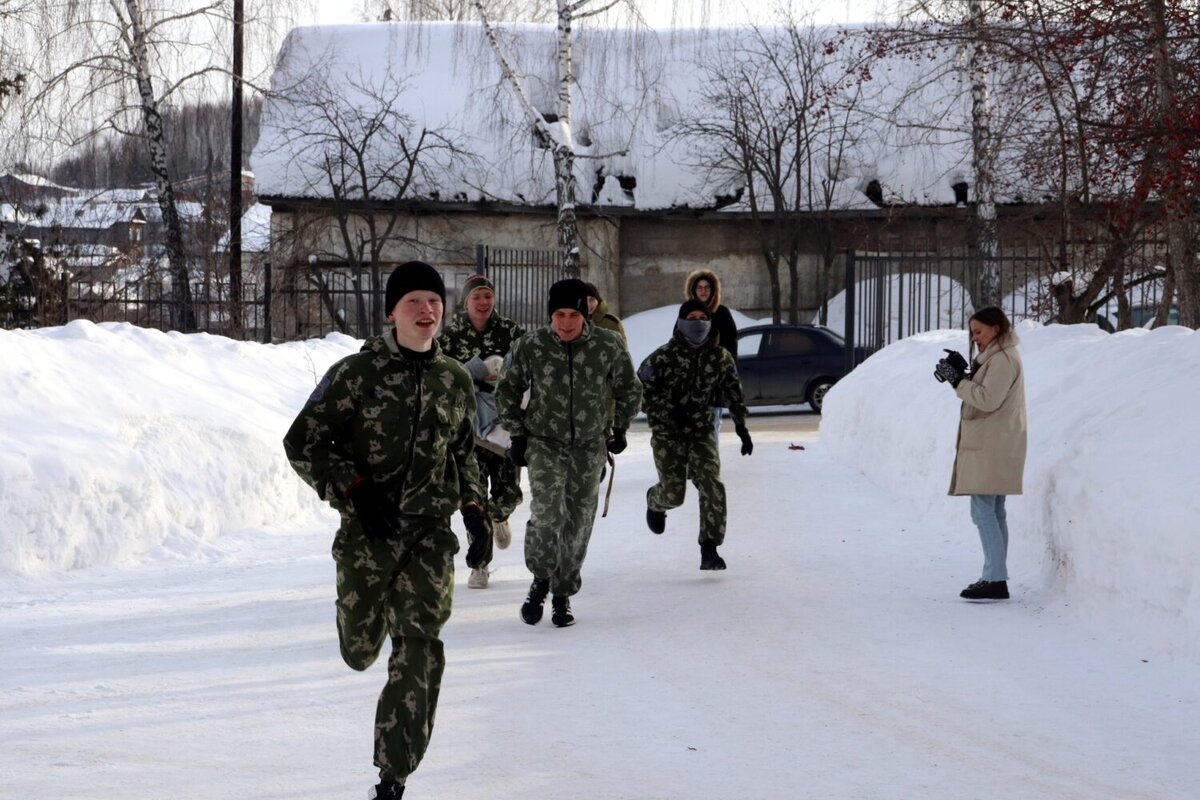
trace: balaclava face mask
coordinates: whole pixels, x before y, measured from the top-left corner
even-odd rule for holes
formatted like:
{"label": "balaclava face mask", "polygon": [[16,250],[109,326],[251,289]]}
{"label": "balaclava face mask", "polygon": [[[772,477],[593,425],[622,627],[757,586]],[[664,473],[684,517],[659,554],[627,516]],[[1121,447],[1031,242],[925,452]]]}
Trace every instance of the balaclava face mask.
{"label": "balaclava face mask", "polygon": [[[711,321],[707,318],[708,310],[704,304],[697,300],[689,300],[680,307],[679,317],[676,323],[676,328],[690,347],[697,348],[701,346],[708,340],[711,329]],[[686,319],[687,315],[694,311],[701,311],[706,314],[706,319]]]}

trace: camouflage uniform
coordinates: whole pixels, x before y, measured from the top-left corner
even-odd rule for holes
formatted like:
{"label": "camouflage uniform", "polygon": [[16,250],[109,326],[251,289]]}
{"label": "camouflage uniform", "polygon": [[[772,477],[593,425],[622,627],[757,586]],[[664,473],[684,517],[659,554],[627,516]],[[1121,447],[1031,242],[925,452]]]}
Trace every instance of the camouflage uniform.
{"label": "camouflage uniform", "polygon": [[[654,351],[639,367],[638,374],[644,385],[643,407],[652,432],[651,443],[659,480],[647,493],[648,507],[655,511],[666,511],[683,504],[688,477],[698,489],[700,501],[700,544],[722,545],[725,535],[727,511],[725,489],[720,477],[720,461],[712,417],[713,406],[726,406],[736,424],[744,425],[747,411],[743,391],[732,355],[718,344],[720,338],[714,334],[699,348],[691,348],[677,331],[670,342]],[[671,420],[672,409],[683,409],[686,419],[681,427]]]}
{"label": "camouflage uniform", "polygon": [[[617,400],[614,425],[627,429],[641,399],[641,387],[619,336],[587,324],[579,338],[564,343],[549,325],[526,334],[514,347],[496,392],[500,420],[513,436],[528,436],[527,459],[532,498],[525,539],[526,565],[535,578],[550,578],[550,591],[557,596],[573,596],[581,586],[580,572],[593,526],[609,428],[605,399],[610,387]],[[527,408],[521,409],[522,396],[528,388],[531,394]]]}
{"label": "camouflage uniform", "polygon": [[[449,516],[468,502],[480,502],[479,478],[473,451],[474,389],[464,367],[440,353],[436,345],[427,358],[415,357],[400,349],[391,333],[367,340],[361,351],[332,365],[286,434],[283,447],[296,472],[342,515],[332,550],[337,569],[337,624],[342,658],[354,670],[365,670],[376,660],[388,635],[392,640],[387,682],[377,702],[374,761],[384,778],[400,784],[418,765],[426,749],[434,720],[444,663],[440,631],[450,615],[457,538],[449,526]],[[345,492],[358,477],[370,478],[387,489],[401,517],[400,530],[390,539],[368,539]]]}
{"label": "camouflage uniform", "polygon": [[[483,332],[476,330],[465,311],[456,314],[439,337],[439,341],[446,355],[465,364],[474,357],[493,354],[507,355],[515,341],[524,334],[524,328],[493,311]],[[478,444],[474,450],[482,478],[490,487],[484,506],[489,536],[481,562],[470,567],[486,567],[492,560],[494,547],[491,537],[495,523],[506,521],[523,500],[520,484],[520,469],[504,456]],[[492,391],[492,387],[477,382],[477,391]],[[474,541],[468,531],[468,544]]]}

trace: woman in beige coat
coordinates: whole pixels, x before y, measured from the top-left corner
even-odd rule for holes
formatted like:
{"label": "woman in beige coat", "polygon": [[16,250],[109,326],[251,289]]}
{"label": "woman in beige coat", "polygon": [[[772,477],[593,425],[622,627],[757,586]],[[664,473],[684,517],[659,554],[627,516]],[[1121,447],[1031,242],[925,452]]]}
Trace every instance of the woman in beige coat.
{"label": "woman in beige coat", "polygon": [[949,495],[969,495],[971,499],[971,516],[979,531],[984,554],[982,578],[962,591],[959,596],[971,600],[1008,598],[1006,558],[1009,539],[1004,501],[1008,495],[1021,494],[1027,443],[1027,422],[1022,361],[1017,349],[1018,339],[1001,308],[988,307],[975,312],[969,323],[972,341],[980,349],[968,377],[953,362],[953,358],[940,362],[935,373],[953,386],[962,403],[954,466],[949,491]]}

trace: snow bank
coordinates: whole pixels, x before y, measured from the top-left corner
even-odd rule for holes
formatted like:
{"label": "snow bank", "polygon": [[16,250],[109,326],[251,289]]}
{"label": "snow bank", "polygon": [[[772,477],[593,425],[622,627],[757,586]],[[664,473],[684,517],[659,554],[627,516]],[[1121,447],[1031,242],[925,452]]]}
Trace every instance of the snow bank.
{"label": "snow bank", "polygon": [[[1200,541],[1195,534],[1200,516],[1200,461],[1195,454],[1200,438],[1200,416],[1187,410],[1200,387],[1200,334],[1177,326],[1108,335],[1093,325],[1051,326],[1019,323],[1029,414],[1029,447],[1024,496],[1009,499],[1010,571],[1017,584],[1062,587],[1078,612],[1196,658],[1200,653]],[[953,461],[959,401],[948,388],[932,379],[932,368],[946,346],[966,351],[965,331],[941,330],[912,337],[882,349],[834,388],[827,397],[821,429],[822,442],[835,457],[862,470],[872,481],[932,516],[959,523],[965,536],[975,536],[965,499],[946,496]]]}
{"label": "snow bank", "polygon": [[5,444],[0,457],[0,569],[29,573],[123,563],[154,553],[202,554],[222,533],[243,528],[294,525],[328,511],[295,476],[282,453],[281,438],[319,375],[335,360],[359,348],[357,341],[337,334],[316,342],[267,346],[200,334],[169,334],[124,324],[75,321],[65,326],[34,331],[0,331],[0,429]]}

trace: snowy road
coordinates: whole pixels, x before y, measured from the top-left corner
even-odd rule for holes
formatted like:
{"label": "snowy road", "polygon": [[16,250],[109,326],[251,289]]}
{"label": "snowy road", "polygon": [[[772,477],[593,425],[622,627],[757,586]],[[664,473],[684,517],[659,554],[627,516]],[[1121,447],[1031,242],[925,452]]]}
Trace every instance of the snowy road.
{"label": "snowy road", "polygon": [[[979,558],[973,530],[931,527],[857,474],[825,457],[809,416],[752,418],[756,454],[739,459],[732,435],[723,438],[731,517],[724,574],[699,573],[694,491],[658,538],[643,526],[644,490],[654,479],[647,434],[637,427],[619,464],[611,514],[597,522],[573,628],[526,627],[516,615],[529,581],[520,550],[525,506],[514,520],[515,546],[498,554],[491,589],[469,592],[461,569],[454,616],[445,633],[449,663],[433,745],[407,797],[504,800],[823,798],[1188,798],[1200,796],[1200,666],[1129,647],[1075,618],[1061,594],[1014,576],[1014,600],[992,605],[962,603],[956,592],[976,576]],[[33,579],[6,577],[0,589],[0,798],[363,798],[371,781],[370,722],[384,666],[357,675],[340,664],[334,635],[329,530],[281,533],[249,532],[222,541],[202,564],[165,561],[127,569],[96,569]]]}

